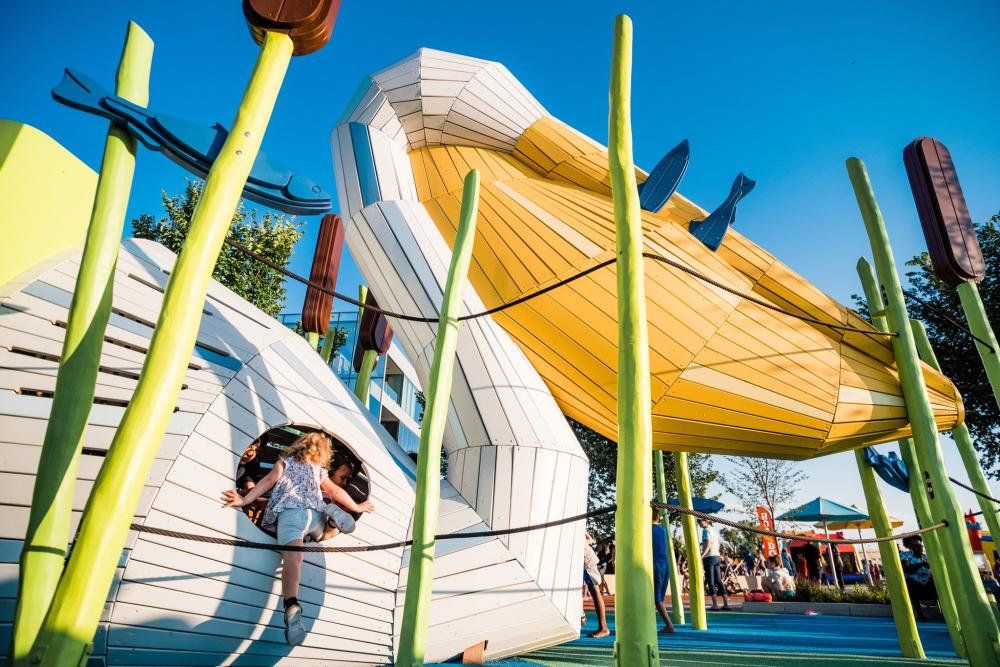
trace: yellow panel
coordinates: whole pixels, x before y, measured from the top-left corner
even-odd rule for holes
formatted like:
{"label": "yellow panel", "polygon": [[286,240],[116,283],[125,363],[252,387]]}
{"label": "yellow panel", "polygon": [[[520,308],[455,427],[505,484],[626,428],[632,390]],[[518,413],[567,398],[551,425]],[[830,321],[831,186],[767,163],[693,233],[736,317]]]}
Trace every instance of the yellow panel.
{"label": "yellow panel", "polygon": [[0,241],[0,286],[44,261],[83,243],[90,218],[97,181],[97,174],[47,135],[30,126],[7,120],[0,120]]}
{"label": "yellow panel", "polygon": [[[762,455],[800,459],[908,434],[905,416],[893,402],[901,394],[888,338],[835,331],[778,313],[715,288],[694,276],[654,260],[647,260],[646,282],[652,392],[654,397],[654,446],[664,449]],[[614,254],[614,226],[605,149],[552,118],[542,118],[523,133],[512,152],[447,145],[411,151],[419,196],[446,240],[454,239],[462,178],[469,168],[484,172],[478,232],[469,278],[487,307],[493,307],[577,273]],[[617,308],[615,270],[612,266],[496,316],[496,320],[524,351],[566,414],[615,440],[616,436]],[[642,224],[649,251],[660,253],[735,290],[822,320],[865,328],[866,324],[742,235],[731,230],[719,251],[713,253],[687,231],[688,222],[706,213],[677,193],[659,213],[642,212]],[[952,428],[963,413],[956,389],[945,377],[924,369],[940,428]]]}

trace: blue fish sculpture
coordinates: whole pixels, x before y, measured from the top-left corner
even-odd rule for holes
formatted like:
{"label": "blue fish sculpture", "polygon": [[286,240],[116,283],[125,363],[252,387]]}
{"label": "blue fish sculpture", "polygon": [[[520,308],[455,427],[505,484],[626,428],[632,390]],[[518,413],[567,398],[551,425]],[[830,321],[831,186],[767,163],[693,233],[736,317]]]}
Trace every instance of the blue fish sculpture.
{"label": "blue fish sculpture", "polygon": [[755,188],[756,182],[748,178],[741,172],[734,181],[730,193],[723,203],[704,219],[690,222],[689,231],[713,251],[717,250],[721,244],[729,227],[734,224],[736,207],[740,200]]}
{"label": "blue fish sculpture", "polygon": [[894,452],[890,452],[886,455],[879,454],[872,446],[865,447],[864,454],[866,463],[873,468],[877,475],[890,485],[905,492],[909,492],[909,473],[905,462]]}
{"label": "blue fish sculpture", "polygon": [[[160,152],[182,167],[200,177],[206,176],[228,135],[228,130],[219,124],[206,127],[172,116],[151,112],[105,90],[88,77],[73,69],[66,69],[62,81],[51,91],[54,99],[68,106],[107,118],[122,125],[150,150]],[[331,198],[322,188],[306,177],[296,173],[263,153],[258,153],[243,192],[244,197],[265,206],[291,214],[311,215],[325,213],[332,208]]]}
{"label": "blue fish sculpture", "polygon": [[647,179],[639,188],[640,205],[642,209],[653,212],[658,212],[667,202],[676,190],[687,169],[690,158],[690,151],[688,139],[684,139],[661,159],[650,173]]}

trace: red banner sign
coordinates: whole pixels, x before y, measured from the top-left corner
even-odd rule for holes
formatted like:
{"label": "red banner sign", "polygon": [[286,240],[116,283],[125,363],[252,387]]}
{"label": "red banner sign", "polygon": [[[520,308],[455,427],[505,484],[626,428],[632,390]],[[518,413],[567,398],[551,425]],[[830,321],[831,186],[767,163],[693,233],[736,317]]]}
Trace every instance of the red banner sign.
{"label": "red banner sign", "polygon": [[[760,527],[764,530],[775,531],[775,527],[771,513],[766,507],[757,506],[756,512]],[[762,536],[764,557],[768,558],[779,555],[777,543],[775,538],[770,536]]]}

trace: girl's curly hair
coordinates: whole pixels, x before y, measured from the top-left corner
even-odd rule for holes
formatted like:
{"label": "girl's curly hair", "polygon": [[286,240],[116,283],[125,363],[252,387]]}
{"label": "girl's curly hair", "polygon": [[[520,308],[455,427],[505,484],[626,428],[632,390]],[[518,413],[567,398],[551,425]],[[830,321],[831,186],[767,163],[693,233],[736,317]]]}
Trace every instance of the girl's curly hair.
{"label": "girl's curly hair", "polygon": [[330,437],[326,434],[321,432],[313,432],[304,435],[295,440],[285,452],[285,456],[289,457],[301,462],[315,465],[325,468],[329,466],[332,455],[332,445]]}

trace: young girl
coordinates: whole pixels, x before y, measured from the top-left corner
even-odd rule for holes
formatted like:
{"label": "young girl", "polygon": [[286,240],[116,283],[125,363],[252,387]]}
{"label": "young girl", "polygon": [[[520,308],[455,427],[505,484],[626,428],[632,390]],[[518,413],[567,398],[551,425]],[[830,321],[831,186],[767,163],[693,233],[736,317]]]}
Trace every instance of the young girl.
{"label": "young girl", "polygon": [[[321,539],[326,522],[325,507],[322,497],[324,491],[338,503],[356,512],[374,512],[374,507],[370,501],[356,504],[346,491],[332,482],[325,474],[332,452],[331,439],[323,433],[315,432],[300,436],[276,462],[272,471],[244,496],[233,490],[224,491],[222,495],[226,507],[238,508],[251,503],[263,494],[271,490],[262,525],[277,525],[277,540],[280,545],[301,546],[306,535]],[[284,599],[285,635],[289,645],[300,645],[306,634],[302,619],[302,610],[297,599],[303,556],[302,551],[285,551],[283,555],[282,578],[282,591]]]}

